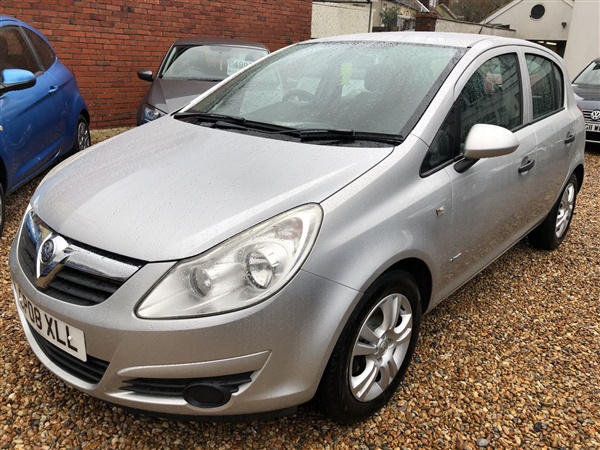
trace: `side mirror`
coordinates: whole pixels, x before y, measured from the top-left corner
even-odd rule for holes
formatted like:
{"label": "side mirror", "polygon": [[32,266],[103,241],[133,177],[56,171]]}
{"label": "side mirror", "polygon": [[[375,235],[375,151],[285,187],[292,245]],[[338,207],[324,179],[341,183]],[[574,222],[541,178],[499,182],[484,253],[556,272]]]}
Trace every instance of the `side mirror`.
{"label": "side mirror", "polygon": [[512,153],[518,148],[520,142],[512,132],[500,126],[484,124],[475,124],[470,130],[467,136],[464,146],[464,155],[465,159],[469,160],[487,158],[505,155]]}
{"label": "side mirror", "polygon": [[2,73],[2,79],[0,83],[0,95],[7,92],[27,89],[33,87],[37,82],[35,75],[30,71],[19,69],[5,69]]}
{"label": "side mirror", "polygon": [[154,81],[154,78],[151,70],[139,70],[137,73],[138,78],[142,80],[151,82]]}

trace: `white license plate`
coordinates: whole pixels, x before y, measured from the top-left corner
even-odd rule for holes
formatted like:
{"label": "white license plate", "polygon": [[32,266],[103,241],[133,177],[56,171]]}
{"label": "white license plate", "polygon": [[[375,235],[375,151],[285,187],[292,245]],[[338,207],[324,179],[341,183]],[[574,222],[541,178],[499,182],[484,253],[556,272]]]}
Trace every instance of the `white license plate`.
{"label": "white license plate", "polygon": [[586,131],[599,132],[600,132],[600,124],[596,124],[586,123],[585,125]]}
{"label": "white license plate", "polygon": [[87,359],[84,332],[62,321],[47,313],[32,303],[17,287],[13,285],[14,294],[19,308],[25,317],[28,323],[46,340],[62,350],[85,362]]}

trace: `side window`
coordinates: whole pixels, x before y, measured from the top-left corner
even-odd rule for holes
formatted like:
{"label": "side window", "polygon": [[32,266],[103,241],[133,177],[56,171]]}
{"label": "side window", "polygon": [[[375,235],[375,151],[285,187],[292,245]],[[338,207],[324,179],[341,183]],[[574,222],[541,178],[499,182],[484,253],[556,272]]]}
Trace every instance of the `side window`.
{"label": "side window", "polygon": [[23,30],[33,46],[41,61],[44,70],[48,70],[50,66],[55,62],[56,56],[52,49],[39,35],[32,31],[24,28]]}
{"label": "side window", "polygon": [[552,113],[561,109],[564,105],[564,94],[563,90],[564,82],[561,70],[551,61],[541,56],[530,54],[526,55],[527,66],[532,92],[533,116],[534,120]]}
{"label": "side window", "polygon": [[445,164],[461,155],[464,142],[471,127],[476,124],[488,124],[497,125],[512,130],[522,125],[522,92],[519,74],[518,59],[516,54],[506,54],[490,59],[481,65],[469,79],[433,141],[421,168],[421,173],[426,174]]}
{"label": "side window", "polygon": [[14,26],[0,27],[0,54],[4,56],[0,60],[0,70],[11,69],[22,69],[31,71],[35,74],[41,71],[36,58],[24,38],[18,27]]}
{"label": "side window", "polygon": [[519,76],[517,55],[513,54],[508,54],[490,59],[480,66],[467,83],[460,95],[459,100],[461,112],[461,123],[460,142],[464,143],[471,127],[478,123],[496,125],[512,130],[522,124],[522,94]]}

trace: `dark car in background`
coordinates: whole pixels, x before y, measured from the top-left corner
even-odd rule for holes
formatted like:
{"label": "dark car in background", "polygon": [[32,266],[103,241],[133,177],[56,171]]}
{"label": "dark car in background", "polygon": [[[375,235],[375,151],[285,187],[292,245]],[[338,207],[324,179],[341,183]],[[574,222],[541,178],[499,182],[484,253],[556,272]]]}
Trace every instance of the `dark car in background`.
{"label": "dark car in background", "polygon": [[4,197],[71,152],[80,150],[90,145],[90,134],[89,130],[90,116],[73,74],[57,57],[51,45],[41,32],[24,22],[11,17],[0,16],[0,231],[0,235],[4,225]]}
{"label": "dark car in background", "polygon": [[143,80],[152,82],[150,89],[140,104],[137,114],[137,125],[141,125],[183,107],[193,99],[219,82],[269,53],[268,49],[263,44],[241,40],[210,38],[184,38],[176,41],[170,48],[166,54],[155,78],[150,70],[138,70],[138,77]]}
{"label": "dark car in background", "polygon": [[600,143],[600,57],[594,60],[588,65],[583,70],[573,81],[573,88],[578,105],[583,112],[585,120],[586,132],[586,142]]}

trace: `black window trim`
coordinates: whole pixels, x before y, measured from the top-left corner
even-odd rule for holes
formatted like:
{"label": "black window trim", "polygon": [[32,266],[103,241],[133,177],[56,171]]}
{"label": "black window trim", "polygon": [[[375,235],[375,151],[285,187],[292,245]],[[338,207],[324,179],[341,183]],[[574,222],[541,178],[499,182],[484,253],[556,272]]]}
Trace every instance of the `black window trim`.
{"label": "black window trim", "polygon": [[[55,64],[58,58],[54,50],[51,45],[50,45],[40,36],[35,31],[28,28],[21,27],[21,32],[34,55],[38,64],[41,69],[40,75],[47,71],[51,66]],[[45,45],[47,45],[52,52],[54,56],[54,60],[47,69],[44,65],[41,57],[36,49],[36,47],[27,34],[24,30],[27,30],[36,35],[40,38]]]}
{"label": "black window trim", "polygon": [[40,57],[31,41],[23,29],[20,25],[16,25],[26,44],[33,55],[38,66],[38,70],[34,74],[36,78],[42,75],[46,71]]}

